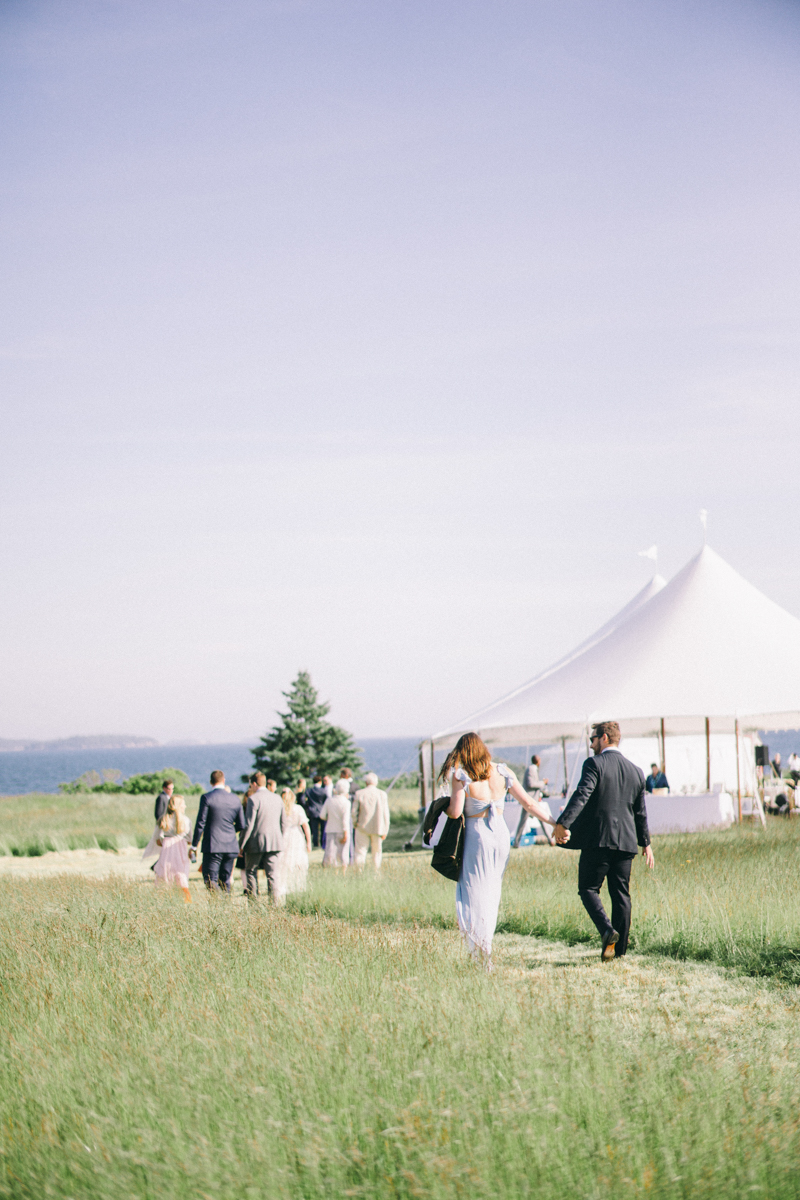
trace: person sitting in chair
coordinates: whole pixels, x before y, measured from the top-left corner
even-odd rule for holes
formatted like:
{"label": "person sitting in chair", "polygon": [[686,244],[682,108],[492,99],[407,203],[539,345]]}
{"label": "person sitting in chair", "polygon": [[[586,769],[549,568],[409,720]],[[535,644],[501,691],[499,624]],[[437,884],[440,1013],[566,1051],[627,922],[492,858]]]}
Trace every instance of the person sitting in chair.
{"label": "person sitting in chair", "polygon": [[665,774],[656,763],[651,763],[651,773],[647,776],[645,784],[646,790],[650,793],[657,789],[669,789],[668,781]]}

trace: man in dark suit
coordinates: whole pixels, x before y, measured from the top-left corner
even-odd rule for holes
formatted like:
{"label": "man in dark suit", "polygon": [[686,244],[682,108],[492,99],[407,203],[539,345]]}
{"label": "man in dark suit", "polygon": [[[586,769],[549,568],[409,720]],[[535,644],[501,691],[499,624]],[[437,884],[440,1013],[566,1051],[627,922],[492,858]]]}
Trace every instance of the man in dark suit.
{"label": "man in dark suit", "polygon": [[317,848],[320,844],[320,836],[323,823],[321,821],[319,815],[325,802],[329,796],[323,784],[322,775],[316,774],[314,778],[312,787],[306,790],[303,806],[308,817],[313,847]]}
{"label": "man in dark suit", "polygon": [[[557,843],[581,850],[578,885],[580,898],[602,938],[601,958],[605,961],[626,955],[631,919],[631,907],[629,886],[631,867],[639,845],[649,869],[654,866],[645,805],[645,780],[642,771],[621,754],[618,748],[621,735],[617,722],[606,721],[595,724],[592,729],[591,743],[594,756],[585,761],[578,786],[560,816],[553,834]],[[606,915],[599,893],[605,879],[612,904],[611,921]]]}
{"label": "man in dark suit", "polygon": [[211,890],[218,890],[220,886],[227,892],[231,891],[230,877],[239,851],[237,832],[245,829],[244,814],[240,797],[226,790],[224,772],[215,769],[210,775],[211,789],[201,797],[192,843],[195,850],[202,844],[202,873],[205,884]]}
{"label": "man in dark suit", "polygon": [[164,779],[162,785],[162,791],[157,797],[155,803],[155,822],[158,824],[167,811],[169,802],[174,790],[174,782],[169,779]]}

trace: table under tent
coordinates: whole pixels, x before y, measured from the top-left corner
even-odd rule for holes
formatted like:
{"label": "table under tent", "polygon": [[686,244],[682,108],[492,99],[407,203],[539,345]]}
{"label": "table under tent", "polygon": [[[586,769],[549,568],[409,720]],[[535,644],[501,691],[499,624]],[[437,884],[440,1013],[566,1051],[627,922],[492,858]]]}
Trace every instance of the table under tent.
{"label": "table under tent", "polygon": [[[669,795],[648,795],[648,813],[653,833],[725,825],[749,811],[758,789],[754,749],[759,742],[758,731],[800,728],[800,621],[762,594],[706,545],[667,583],[657,575],[627,606],[572,652],[522,686],[420,744],[422,802],[427,806],[435,795],[435,766],[463,733],[474,729],[491,748],[522,747],[557,746],[563,759],[568,794],[576,784],[582,762],[589,752],[588,735],[592,722],[612,718],[622,725],[622,751],[647,774],[652,762],[663,764],[670,784]],[[516,828],[518,805],[509,806],[507,821]],[[560,795],[549,799],[555,815],[563,805]]]}

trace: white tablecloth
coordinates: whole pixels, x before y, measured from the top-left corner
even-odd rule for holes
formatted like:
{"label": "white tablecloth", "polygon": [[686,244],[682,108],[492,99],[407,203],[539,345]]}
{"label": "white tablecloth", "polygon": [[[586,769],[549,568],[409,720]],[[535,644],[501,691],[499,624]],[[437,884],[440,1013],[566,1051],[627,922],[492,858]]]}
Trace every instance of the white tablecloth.
{"label": "white tablecloth", "polygon": [[722,828],[730,826],[735,819],[733,801],[730,793],[722,792],[687,795],[669,793],[660,795],[646,794],[646,804],[650,833],[688,832],[710,828]]}

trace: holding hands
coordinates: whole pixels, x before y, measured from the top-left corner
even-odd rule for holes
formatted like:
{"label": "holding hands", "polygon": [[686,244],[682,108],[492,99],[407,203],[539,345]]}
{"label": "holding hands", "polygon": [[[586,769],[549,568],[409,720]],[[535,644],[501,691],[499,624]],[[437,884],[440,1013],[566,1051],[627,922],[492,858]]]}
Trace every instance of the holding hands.
{"label": "holding hands", "polygon": [[571,835],[571,831],[557,822],[554,826],[554,836],[555,840],[558,845],[566,845],[570,839]]}

